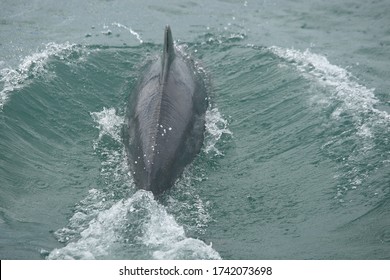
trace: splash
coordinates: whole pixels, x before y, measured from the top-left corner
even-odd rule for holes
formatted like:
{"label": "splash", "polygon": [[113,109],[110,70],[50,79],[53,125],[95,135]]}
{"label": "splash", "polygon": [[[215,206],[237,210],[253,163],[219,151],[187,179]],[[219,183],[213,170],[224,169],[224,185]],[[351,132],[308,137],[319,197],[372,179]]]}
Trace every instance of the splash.
{"label": "splash", "polygon": [[187,237],[183,227],[178,224],[173,216],[167,213],[166,208],[159,204],[154,199],[149,208],[151,216],[145,224],[144,230],[144,234],[141,239],[142,241],[148,248],[152,250],[152,257],[155,259],[220,259],[219,255],[211,246],[206,244],[202,241],[197,239]]}
{"label": "splash", "polygon": [[[72,241],[64,247],[59,249],[55,249],[49,254],[48,259],[96,259],[108,257],[114,249],[113,246],[117,243],[123,242],[123,234],[121,234],[125,229],[127,212],[129,211],[133,200],[129,199],[124,201],[120,200],[107,210],[93,211],[90,214],[87,207],[100,209],[95,202],[80,208],[71,219],[68,227],[56,232],[57,236],[59,236],[61,241],[68,238],[68,232],[73,231],[80,232],[78,240]],[[88,213],[92,219],[91,218],[85,227],[84,225],[87,220]],[[104,204],[104,199],[99,201]]]}
{"label": "splash", "polygon": [[127,27],[127,26],[120,23],[115,23],[117,22],[111,24],[114,26],[118,26],[116,27],[122,28],[128,31],[133,35],[136,37],[140,44],[144,43],[143,42],[143,39],[142,41],[140,34],[134,31],[131,27]]}
{"label": "splash", "polygon": [[[327,140],[320,149],[330,158],[341,164],[342,168],[336,171],[335,178],[338,182],[335,198],[340,202],[350,201],[354,199],[348,197],[349,192],[362,189],[361,196],[374,195],[382,191],[369,185],[370,174],[386,168],[389,153],[388,149],[390,125],[390,114],[374,107],[380,103],[374,94],[375,90],[359,84],[358,79],[345,69],[330,63],[325,56],[315,54],[307,50],[303,52],[292,49],[285,49],[278,47],[271,47],[270,50],[275,54],[288,62],[287,68],[291,64],[307,79],[314,82],[316,95],[311,98],[316,107],[326,112],[327,121],[322,124],[326,129]],[[280,67],[287,67],[281,63]]]}
{"label": "splash", "polygon": [[228,128],[228,124],[227,120],[223,118],[223,117],[217,108],[213,108],[206,111],[206,130],[204,147],[204,151],[208,154],[213,153],[220,156],[224,154],[217,148],[217,145],[225,135],[232,135],[232,132]]}
{"label": "splash", "polygon": [[95,126],[99,131],[99,135],[97,140],[93,141],[93,147],[101,162],[101,167],[100,171],[101,177],[105,184],[111,186],[115,186],[115,189],[111,191],[113,196],[123,195],[127,194],[126,190],[133,190],[132,181],[126,160],[125,151],[122,141],[121,134],[121,130],[124,120],[124,116],[117,115],[116,108],[103,108],[103,110],[99,112],[91,112],[90,115],[96,124]]}
{"label": "splash", "polygon": [[68,43],[59,44],[53,43],[48,43],[42,51],[35,53],[24,58],[16,69],[8,68],[4,68],[0,70],[0,81],[4,88],[0,92],[0,109],[4,106],[9,98],[11,93],[28,85],[34,77],[45,75],[47,72],[46,65],[50,58],[55,57],[61,60],[63,60],[77,53],[81,53],[82,49],[76,45]]}
{"label": "splash", "polygon": [[283,58],[294,65],[306,77],[325,87],[332,89],[330,98],[342,102],[342,106],[336,109],[332,115],[333,118],[338,119],[342,113],[346,112],[350,113],[353,117],[357,126],[358,130],[362,130],[359,134],[370,136],[368,124],[364,122],[364,117],[368,114],[375,114],[377,117],[376,121],[390,123],[390,116],[387,112],[376,109],[375,106],[379,100],[375,97],[374,90],[359,84],[354,76],[345,69],[330,63],[326,57],[321,55],[315,54],[307,50],[303,52],[292,49],[285,49],[278,47],[271,47],[270,50],[278,56]]}
{"label": "splash", "polygon": [[99,141],[103,138],[102,137],[106,135],[110,137],[116,141],[119,142],[121,141],[120,136],[120,129],[123,122],[123,117],[116,114],[116,109],[114,108],[110,108],[108,109],[104,107],[102,111],[98,112],[91,112],[90,114],[93,119],[98,125],[95,127],[99,129],[99,137],[98,141]]}
{"label": "splash", "polygon": [[[168,259],[220,259],[219,254],[209,245],[200,240],[186,237],[183,227],[177,224],[173,216],[167,213],[165,208],[155,200],[152,194],[142,190],[138,190],[131,198],[119,200],[108,209],[92,214],[93,218],[89,222],[85,228],[84,222],[73,224],[79,227],[80,233],[79,239],[70,242],[64,247],[59,249],[55,249],[49,254],[48,259],[85,259],[130,258],[137,259],[141,258]],[[77,212],[71,219],[76,220],[80,212]],[[61,233],[67,234],[68,230],[62,229]],[[84,221],[83,217],[80,221]]]}
{"label": "splash", "polygon": [[[99,130],[99,137],[94,143],[95,151],[101,159],[101,178],[105,186],[104,190],[91,189],[87,197],[76,205],[74,215],[70,218],[67,226],[55,232],[56,238],[66,245],[62,248],[57,248],[48,254],[47,259],[198,259],[220,259],[218,252],[213,249],[211,243],[207,244],[200,239],[188,236],[188,232],[199,235],[199,231],[191,230],[193,226],[197,229],[204,229],[210,219],[207,206],[191,186],[193,181],[198,179],[188,166],[182,179],[175,185],[177,191],[167,196],[168,201],[165,205],[155,200],[152,193],[142,190],[136,190],[127,167],[123,145],[120,136],[120,127],[123,123],[124,117],[117,115],[115,108],[104,108],[99,112],[92,112],[91,116]],[[210,122],[219,122],[222,118],[214,109],[215,118],[211,118]]]}

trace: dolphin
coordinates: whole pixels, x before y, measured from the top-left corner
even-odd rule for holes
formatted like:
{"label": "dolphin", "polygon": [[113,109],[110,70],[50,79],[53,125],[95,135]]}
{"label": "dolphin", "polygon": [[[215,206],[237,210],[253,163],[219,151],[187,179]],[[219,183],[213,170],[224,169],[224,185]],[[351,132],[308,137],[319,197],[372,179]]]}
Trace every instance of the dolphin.
{"label": "dolphin", "polygon": [[123,134],[127,158],[134,179],[135,185],[139,188],[147,190],[158,196],[171,187],[181,175],[186,165],[192,162],[201,149],[204,138],[205,124],[205,115],[208,104],[207,92],[204,80],[198,73],[192,60],[177,50],[175,48],[170,27],[166,26],[164,33],[164,41],[162,55],[148,66],[140,79],[138,84],[129,96]]}

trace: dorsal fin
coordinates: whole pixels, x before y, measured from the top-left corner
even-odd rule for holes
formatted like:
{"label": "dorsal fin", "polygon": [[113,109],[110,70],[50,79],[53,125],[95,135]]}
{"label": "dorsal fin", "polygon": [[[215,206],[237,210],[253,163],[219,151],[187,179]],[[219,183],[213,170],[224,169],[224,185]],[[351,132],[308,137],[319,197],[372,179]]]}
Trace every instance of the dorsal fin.
{"label": "dorsal fin", "polygon": [[162,74],[161,78],[164,83],[169,72],[169,67],[175,56],[175,53],[173,41],[171,30],[169,25],[168,24],[165,28],[164,35],[164,41],[162,59]]}

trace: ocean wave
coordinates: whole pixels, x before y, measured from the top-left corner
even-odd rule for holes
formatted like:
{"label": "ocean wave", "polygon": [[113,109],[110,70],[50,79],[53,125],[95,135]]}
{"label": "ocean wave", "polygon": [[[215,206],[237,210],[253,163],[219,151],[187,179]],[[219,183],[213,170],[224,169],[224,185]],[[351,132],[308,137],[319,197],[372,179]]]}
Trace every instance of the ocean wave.
{"label": "ocean wave", "polygon": [[274,46],[269,49],[278,56],[285,59],[296,67],[303,75],[319,84],[332,89],[330,98],[342,102],[342,106],[333,111],[332,117],[336,119],[344,112],[350,113],[353,117],[361,136],[369,136],[367,124],[364,119],[364,115],[373,113],[378,117],[374,121],[383,122],[390,122],[390,116],[387,112],[376,109],[375,105],[379,102],[374,93],[375,89],[368,88],[358,83],[357,78],[345,69],[336,65],[330,63],[325,56],[313,53],[309,49],[303,52],[292,49],[286,49]]}
{"label": "ocean wave", "polygon": [[[97,211],[88,211],[89,204],[78,211],[71,219],[71,224],[74,228],[64,228],[55,232],[60,241],[70,241],[69,234],[80,230],[80,237],[76,240],[70,242],[63,248],[55,249],[48,255],[47,259],[89,259],[116,258],[120,256],[134,258],[175,259],[220,259],[219,254],[209,245],[200,240],[187,237],[183,227],[178,224],[173,216],[167,213],[165,207],[158,203],[150,192],[139,190],[131,197],[127,199],[122,199],[113,204],[110,208]],[[94,217],[87,223],[85,222],[88,215]],[[91,191],[90,196],[95,197],[97,191]],[[139,250],[143,250],[143,255],[137,255]],[[135,251],[131,251],[135,247],[139,247]],[[98,202],[104,202],[101,198]],[[100,207],[92,207],[98,209]]]}
{"label": "ocean wave", "polygon": [[31,80],[34,78],[47,74],[47,70],[46,65],[50,58],[55,57],[61,60],[65,60],[76,55],[78,58],[84,50],[84,48],[68,42],[60,44],[51,42],[45,45],[44,49],[23,58],[16,69],[8,68],[7,67],[0,70],[0,82],[3,88],[0,92],[0,110],[5,105],[11,94],[13,92],[30,84]]}
{"label": "ocean wave", "polygon": [[309,101],[324,120],[322,124],[324,131],[324,143],[321,148],[325,155],[342,165],[333,177],[338,181],[335,197],[338,201],[342,202],[354,200],[347,194],[358,189],[362,189],[360,193],[363,196],[374,196],[381,192],[377,187],[373,188],[369,179],[372,173],[382,169],[388,162],[388,149],[390,126],[390,116],[386,111],[382,111],[376,108],[380,102],[375,95],[375,89],[364,87],[353,74],[339,66],[330,63],[325,56],[312,53],[309,49],[303,52],[296,50],[277,47],[271,47],[270,50],[279,57],[283,59],[287,64],[280,64],[282,68],[291,65],[301,73],[304,77],[313,82],[313,94]]}
{"label": "ocean wave", "polygon": [[[78,203],[75,208],[75,212],[69,221],[67,226],[54,232],[57,239],[66,245],[62,248],[53,249],[48,255],[47,259],[96,259],[119,258],[142,259],[221,259],[217,251],[200,239],[188,236],[187,230],[192,234],[202,234],[210,218],[207,205],[191,186],[191,182],[197,179],[196,175],[187,168],[178,183],[176,193],[171,191],[163,204],[155,200],[152,193],[142,190],[136,190],[128,169],[123,145],[121,141],[120,129],[124,121],[124,116],[118,116],[115,108],[103,108],[102,111],[90,113],[99,131],[98,139],[93,143],[95,151],[101,159],[101,169],[100,173],[105,186],[105,190],[91,189],[87,197]],[[231,134],[227,127],[227,123],[215,107],[208,114],[205,147],[206,154],[212,151],[217,154],[221,154],[216,147],[217,143],[225,133]],[[188,187],[192,190],[190,195],[186,195]]]}

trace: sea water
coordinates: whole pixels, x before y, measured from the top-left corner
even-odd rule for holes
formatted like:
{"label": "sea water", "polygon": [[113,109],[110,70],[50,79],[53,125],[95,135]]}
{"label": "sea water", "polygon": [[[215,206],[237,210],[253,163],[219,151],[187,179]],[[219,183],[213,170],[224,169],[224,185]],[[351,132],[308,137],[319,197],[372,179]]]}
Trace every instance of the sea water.
{"label": "sea water", "polygon": [[[0,258],[5,259],[390,259],[390,128],[389,89],[390,3],[386,1],[141,1],[66,1],[34,0],[30,1],[1,1],[0,6]],[[136,189],[127,164],[121,134],[127,99],[139,79],[144,65],[161,54],[164,26],[170,24],[177,49],[195,60],[197,70],[206,80],[210,97],[210,106],[207,110],[205,140],[201,152],[172,188],[157,202],[149,192]]]}

